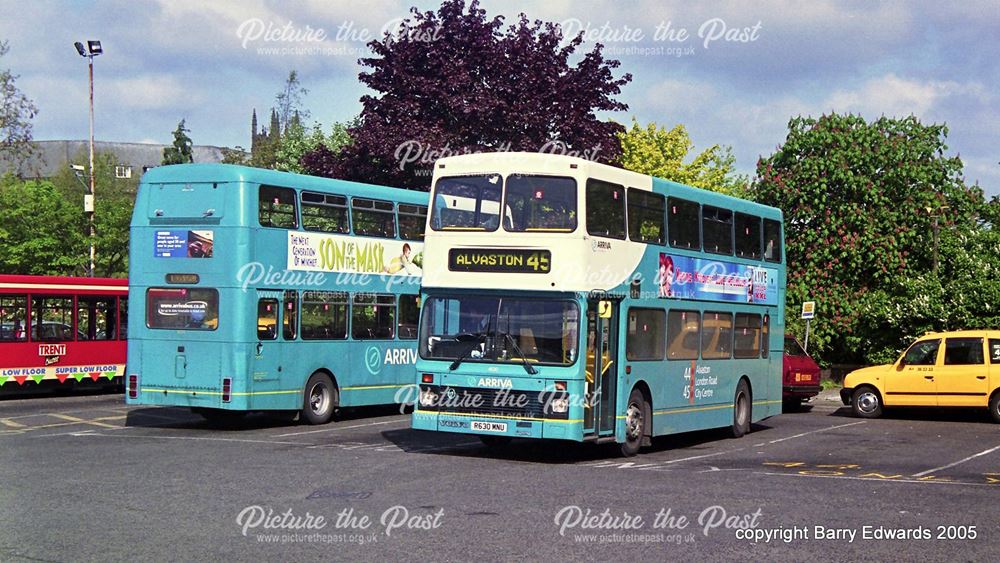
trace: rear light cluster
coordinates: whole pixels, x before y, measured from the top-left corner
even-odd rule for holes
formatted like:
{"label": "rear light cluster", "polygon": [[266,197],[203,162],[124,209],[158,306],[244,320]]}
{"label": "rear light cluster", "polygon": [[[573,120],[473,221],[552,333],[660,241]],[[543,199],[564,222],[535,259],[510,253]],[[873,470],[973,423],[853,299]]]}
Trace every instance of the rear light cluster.
{"label": "rear light cluster", "polygon": [[222,384],[222,402],[227,403],[231,402],[232,388],[232,378],[224,378]]}
{"label": "rear light cluster", "polygon": [[128,397],[131,399],[137,399],[139,390],[138,387],[138,383],[139,379],[137,374],[130,374],[128,377]]}

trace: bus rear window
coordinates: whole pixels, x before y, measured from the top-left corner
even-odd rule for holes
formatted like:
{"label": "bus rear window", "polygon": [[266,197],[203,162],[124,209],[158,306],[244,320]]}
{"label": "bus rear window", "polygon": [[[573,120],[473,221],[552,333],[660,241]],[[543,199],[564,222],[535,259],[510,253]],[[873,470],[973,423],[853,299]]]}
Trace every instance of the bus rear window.
{"label": "bus rear window", "polygon": [[191,330],[216,330],[218,326],[219,302],[218,291],[214,289],[188,288],[149,288],[147,292],[147,327],[154,329]]}

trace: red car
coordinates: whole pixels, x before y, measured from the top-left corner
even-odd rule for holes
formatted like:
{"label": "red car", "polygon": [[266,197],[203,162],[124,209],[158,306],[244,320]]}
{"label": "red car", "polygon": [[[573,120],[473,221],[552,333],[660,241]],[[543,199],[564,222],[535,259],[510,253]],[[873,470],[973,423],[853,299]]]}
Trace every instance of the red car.
{"label": "red car", "polygon": [[783,402],[785,411],[794,411],[799,409],[804,401],[818,394],[821,390],[820,379],[820,368],[792,335],[786,334],[784,342],[783,377]]}

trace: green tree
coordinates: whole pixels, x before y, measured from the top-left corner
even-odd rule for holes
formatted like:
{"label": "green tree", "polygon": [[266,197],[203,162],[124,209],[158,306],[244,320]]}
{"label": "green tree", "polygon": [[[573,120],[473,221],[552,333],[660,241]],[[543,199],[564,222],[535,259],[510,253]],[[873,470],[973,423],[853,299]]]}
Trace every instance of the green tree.
{"label": "green tree", "polygon": [[[810,351],[816,351],[828,363],[872,362],[887,358],[908,335],[900,332],[946,327],[949,323],[941,281],[952,264],[934,273],[934,230],[953,232],[958,238],[940,243],[940,250],[953,243],[968,249],[961,237],[980,236],[983,227],[976,222],[983,209],[982,190],[964,185],[960,158],[946,156],[946,125],[922,125],[914,116],[898,119],[883,117],[869,123],[859,116],[831,114],[819,118],[797,117],[790,120],[787,140],[774,154],[759,161],[753,195],[756,200],[783,209],[788,270],[787,306],[792,312],[805,300],[817,301],[817,318],[810,336]],[[789,330],[800,331],[800,320],[789,318]]]}
{"label": "green tree", "polygon": [[11,274],[56,275],[78,275],[86,271],[89,261],[89,256],[85,246],[82,227],[83,221],[82,198],[79,205],[72,204],[50,181],[21,181],[7,175],[0,183],[0,264],[0,273]]}
{"label": "green tree", "polygon": [[634,117],[631,127],[618,134],[622,150],[620,165],[629,170],[738,197],[747,197],[749,180],[746,176],[734,174],[735,159],[729,146],[714,145],[702,151],[686,162],[694,146],[684,125],[679,124],[668,130],[652,121],[643,128]]}
{"label": "green tree", "polygon": [[321,124],[316,123],[311,131],[307,131],[295,118],[282,136],[276,154],[275,169],[298,173],[307,173],[301,161],[303,155],[314,152],[320,146],[326,147],[332,154],[337,155],[346,146],[350,145],[351,139],[348,129],[357,122],[357,118],[349,122],[334,122],[329,136],[324,135]]}
{"label": "green tree", "polygon": [[[24,95],[16,86],[17,77],[8,69],[1,69],[0,74],[0,166],[19,176],[36,151],[32,142],[32,120],[39,112],[33,101]],[[0,59],[9,52],[9,47],[7,41],[0,41]]]}
{"label": "green tree", "polygon": [[189,163],[193,161],[193,142],[187,134],[191,131],[185,127],[185,121],[183,118],[178,124],[177,128],[173,133],[173,141],[172,146],[164,148],[162,164],[165,165]]}
{"label": "green tree", "polygon": [[244,165],[248,165],[250,157],[248,151],[241,146],[231,147],[223,147],[221,150],[223,156],[221,163],[225,164]]}
{"label": "green tree", "polygon": [[294,121],[305,121],[309,119],[310,114],[303,106],[302,98],[308,94],[308,90],[300,85],[297,72],[294,68],[289,73],[282,90],[276,95],[275,99],[277,106],[277,114],[282,133],[286,132]]}
{"label": "green tree", "polygon": [[[140,176],[134,174],[132,178],[118,178],[115,173],[115,166],[121,163],[118,157],[111,151],[98,151],[95,155],[95,182],[96,206],[95,210],[96,254],[95,275],[106,277],[126,277],[128,268],[129,228]],[[78,211],[77,220],[84,242],[84,253],[89,255],[89,229],[82,211],[83,199],[89,180],[89,170],[78,172],[67,167],[50,180],[65,200]],[[74,162],[87,162],[87,153],[82,151],[74,157]]]}

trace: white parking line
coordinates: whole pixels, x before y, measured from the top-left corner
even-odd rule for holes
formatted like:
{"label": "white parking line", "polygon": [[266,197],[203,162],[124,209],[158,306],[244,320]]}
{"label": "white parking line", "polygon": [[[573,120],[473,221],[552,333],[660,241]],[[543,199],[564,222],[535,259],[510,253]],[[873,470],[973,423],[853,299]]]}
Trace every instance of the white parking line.
{"label": "white parking line", "polygon": [[971,460],[991,453],[995,451],[1000,450],[1000,446],[996,446],[986,450],[946,465],[911,475],[914,477],[921,477],[954,467]]}
{"label": "white parking line", "polygon": [[862,424],[866,423],[868,421],[860,421],[856,422],[850,423],[815,430],[806,432],[783,438],[777,439],[754,445],[754,448],[781,442],[788,440],[805,436],[820,432]]}
{"label": "white parking line", "polygon": [[408,422],[408,418],[400,420],[394,420],[371,423],[348,426],[333,426],[329,428],[325,428],[314,430],[281,434],[274,437],[278,438],[296,436],[332,431],[381,425],[397,423],[398,422]]}

